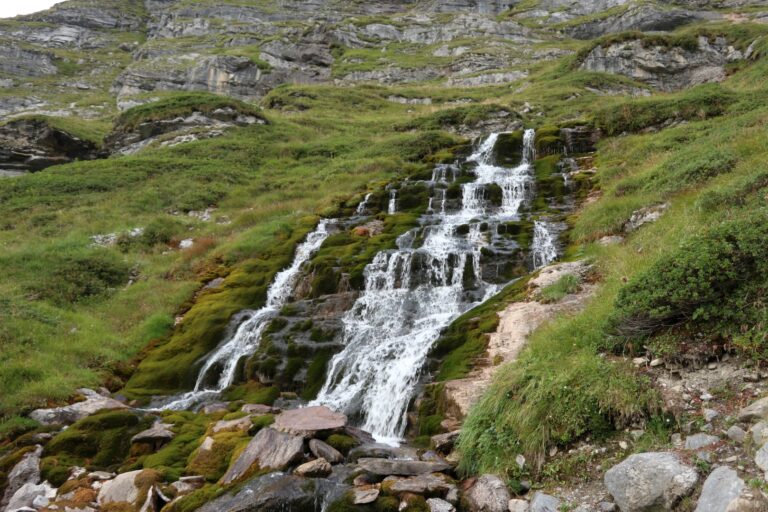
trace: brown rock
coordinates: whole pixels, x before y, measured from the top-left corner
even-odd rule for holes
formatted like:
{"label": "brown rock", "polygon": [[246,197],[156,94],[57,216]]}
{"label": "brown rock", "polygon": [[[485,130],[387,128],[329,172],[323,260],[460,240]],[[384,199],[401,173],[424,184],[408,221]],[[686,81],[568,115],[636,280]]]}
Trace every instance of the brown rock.
{"label": "brown rock", "polygon": [[249,414],[260,415],[273,414],[277,414],[281,412],[280,409],[275,408],[270,406],[259,404],[247,404],[242,406],[241,411]]}
{"label": "brown rock", "polygon": [[303,454],[303,439],[300,437],[282,433],[270,428],[264,428],[255,436],[222,478],[222,483],[227,484],[239,479],[249,471],[252,467],[256,466],[260,469],[266,469],[283,470],[301,458]]}
{"label": "brown rock", "polygon": [[331,464],[337,464],[344,461],[343,455],[337,450],[323,441],[315,439],[309,441],[309,448],[313,455],[318,458],[322,458],[326,460]]}
{"label": "brown rock", "polygon": [[325,477],[331,474],[333,470],[329,462],[322,458],[320,458],[301,465],[294,470],[294,474],[305,477],[314,478],[320,478]]}
{"label": "brown rock", "polygon": [[315,406],[285,411],[276,417],[275,422],[272,427],[276,430],[287,433],[302,436],[306,438],[311,438],[322,432],[330,432],[345,428],[347,421],[347,417],[343,414],[337,413],[324,406]]}
{"label": "brown rock", "polygon": [[372,474],[382,476],[396,475],[405,476],[415,476],[444,471],[451,468],[450,464],[438,462],[395,460],[372,458],[361,458],[358,462],[359,467],[365,471]]}
{"label": "brown rock", "polygon": [[358,505],[373,503],[378,498],[380,491],[374,488],[368,489],[355,489],[353,492],[353,504]]}

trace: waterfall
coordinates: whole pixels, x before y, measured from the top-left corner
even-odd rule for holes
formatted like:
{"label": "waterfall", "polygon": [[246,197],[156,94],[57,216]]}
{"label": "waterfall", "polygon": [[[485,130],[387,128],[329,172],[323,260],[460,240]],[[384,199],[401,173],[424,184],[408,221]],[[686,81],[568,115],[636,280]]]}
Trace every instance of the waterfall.
{"label": "waterfall", "polygon": [[555,240],[555,235],[552,234],[552,229],[547,223],[540,221],[535,221],[534,226],[534,234],[531,251],[532,255],[533,267],[537,269],[547,265],[556,259],[558,255]]}
{"label": "waterfall", "polygon": [[372,195],[372,193],[367,193],[369,194],[366,194],[363,200],[358,206],[356,210],[356,214],[358,215],[362,215],[366,212],[368,205],[370,199]]}
{"label": "waterfall", "polygon": [[388,213],[391,214],[395,214],[396,212],[397,200],[397,190],[392,189],[390,193],[390,199],[388,207]]}
{"label": "waterfall", "polygon": [[[204,399],[216,395],[231,385],[235,379],[238,363],[242,358],[253,354],[257,348],[262,334],[271,321],[285,304],[292,294],[302,266],[318,250],[329,234],[326,227],[334,221],[322,220],[314,231],[308,235],[305,241],[298,246],[292,264],[277,274],[268,290],[266,304],[261,309],[251,312],[250,317],[238,327],[232,336],[225,340],[212,352],[207,356],[204,364],[199,372],[194,389],[177,397],[165,404],[161,404],[160,409],[183,410],[192,407]],[[209,383],[217,372],[218,378],[212,387]]]}
{"label": "waterfall", "polygon": [[[535,184],[532,169],[535,133],[529,129],[524,136],[524,150],[520,165],[511,169],[493,165],[493,150],[500,134],[490,135],[466,161],[475,163],[476,181],[463,186],[462,208],[456,212],[446,212],[443,193],[441,213],[422,217],[423,226],[402,235],[398,241],[398,249],[380,252],[366,268],[364,291],[342,320],[344,349],[331,359],[327,379],[314,404],[325,405],[346,413],[381,442],[396,443],[402,438],[406,427],[406,413],[430,349],[442,330],[460,315],[488,298],[497,288],[482,281],[481,250],[489,245],[488,234],[499,224],[516,218],[519,208],[530,199]],[[497,184],[503,191],[501,208],[495,208],[485,202],[485,185]],[[433,182],[447,180],[447,167],[439,167],[433,174]],[[468,281],[480,291],[474,294],[465,289]],[[411,245],[420,233],[421,245],[415,248]],[[492,229],[483,232],[481,224],[491,225]],[[393,191],[390,210],[396,197]]]}

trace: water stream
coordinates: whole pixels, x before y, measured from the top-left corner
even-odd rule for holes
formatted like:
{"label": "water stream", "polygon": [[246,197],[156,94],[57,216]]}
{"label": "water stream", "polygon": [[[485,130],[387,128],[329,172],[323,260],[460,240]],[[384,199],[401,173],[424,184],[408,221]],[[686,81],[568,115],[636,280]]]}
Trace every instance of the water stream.
{"label": "water stream", "polygon": [[[463,185],[461,207],[454,211],[446,210],[444,190],[433,199],[430,210],[422,219],[422,225],[398,238],[398,249],[379,252],[365,270],[365,288],[355,304],[343,317],[343,350],[331,359],[327,380],[313,404],[325,405],[345,413],[356,420],[362,429],[372,433],[381,442],[398,443],[406,430],[406,411],[416,389],[430,349],[442,330],[463,313],[491,297],[499,288],[482,280],[481,250],[489,245],[489,235],[500,223],[517,220],[521,207],[532,199],[536,189],[533,169],[535,132],[529,129],[525,134],[522,160],[517,167],[507,168],[494,165],[493,153],[499,134],[489,136],[466,161],[475,163],[476,180]],[[537,233],[533,246],[535,266],[541,266],[555,259],[554,241],[544,235],[547,225],[537,223]],[[456,179],[456,169],[439,166],[433,175],[433,185],[450,184]],[[491,205],[484,196],[488,184],[497,184],[503,192],[501,206]],[[435,200],[440,201],[440,208],[435,208]],[[393,191],[391,206],[396,197]]]}

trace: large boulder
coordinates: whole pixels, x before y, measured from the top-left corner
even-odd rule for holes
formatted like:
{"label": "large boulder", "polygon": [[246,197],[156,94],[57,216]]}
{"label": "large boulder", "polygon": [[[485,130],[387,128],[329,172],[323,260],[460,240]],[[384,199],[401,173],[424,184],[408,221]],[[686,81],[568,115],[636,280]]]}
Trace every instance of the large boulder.
{"label": "large boulder", "polygon": [[252,468],[256,467],[261,470],[269,469],[282,470],[296,462],[302,457],[304,442],[302,437],[292,435],[279,432],[271,428],[265,428],[258,432],[238,458],[231,466],[222,478],[222,483],[228,484],[241,478],[249,472]]}
{"label": "large boulder", "polygon": [[705,37],[700,37],[696,49],[672,45],[653,44],[641,39],[637,39],[615,43],[606,46],[598,45],[585,58],[581,66],[585,70],[623,75],[636,80],[644,82],[660,90],[671,91],[706,83],[721,81],[726,77],[726,64],[743,59],[743,54],[728,43],[722,36],[712,41]]}
{"label": "large boulder", "polygon": [[448,463],[442,462],[413,461],[372,458],[362,458],[358,460],[358,466],[363,470],[374,475],[383,476],[395,475],[406,476],[414,476],[444,471],[452,468]]}
{"label": "large boulder", "polygon": [[104,482],[99,491],[98,498],[99,505],[104,508],[110,505],[114,506],[127,504],[134,508],[149,511],[160,510],[154,504],[156,496],[155,486],[161,479],[161,475],[153,470],[137,470],[121,474],[111,480]]}
{"label": "large boulder", "polygon": [[249,481],[237,491],[226,494],[207,503],[197,510],[200,512],[251,512],[315,511],[317,480],[307,479],[296,476],[279,473],[272,473]]}
{"label": "large boulder", "polygon": [[475,483],[465,494],[466,499],[470,509],[473,512],[506,512],[511,498],[509,491],[504,481],[494,475],[483,475],[477,479]]}
{"label": "large boulder", "polygon": [[27,509],[38,510],[46,506],[56,497],[56,489],[46,481],[40,484],[27,483],[17,490],[10,499],[5,510],[8,512],[14,512],[20,510],[29,510]]}
{"label": "large boulder", "polygon": [[606,472],[604,479],[607,488],[622,512],[648,512],[658,510],[670,510],[678,501],[692,493],[699,479],[698,474],[694,468],[684,463],[676,454],[664,452],[652,452],[632,455]]}
{"label": "large boulder", "polygon": [[30,452],[26,453],[18,463],[13,468],[7,476],[7,482],[4,495],[0,501],[0,510],[4,510],[16,492],[26,484],[35,484],[39,483],[41,477],[40,468],[40,459],[43,451],[42,447],[38,445]]}
{"label": "large boulder", "polygon": [[276,430],[283,432],[308,438],[314,437],[320,433],[326,433],[336,431],[344,428],[347,423],[347,417],[343,414],[335,412],[324,406],[313,406],[285,411],[277,416],[272,427]]}
{"label": "large boulder", "polygon": [[722,466],[715,469],[705,481],[695,512],[756,512],[760,510],[768,510],[768,500],[757,490],[750,489],[734,470],[726,466]]}
{"label": "large boulder", "polygon": [[90,389],[81,389],[77,391],[84,396],[84,400],[70,405],[56,408],[34,410],[29,415],[30,418],[44,425],[68,425],[102,410],[128,408],[125,404],[111,398],[102,395]]}

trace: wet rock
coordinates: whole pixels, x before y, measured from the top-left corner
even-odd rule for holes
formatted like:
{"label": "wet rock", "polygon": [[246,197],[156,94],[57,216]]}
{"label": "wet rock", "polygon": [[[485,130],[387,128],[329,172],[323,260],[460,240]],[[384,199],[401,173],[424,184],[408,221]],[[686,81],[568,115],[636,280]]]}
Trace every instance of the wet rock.
{"label": "wet rock", "polygon": [[456,508],[450,503],[444,500],[437,498],[431,498],[426,500],[430,512],[455,512]]}
{"label": "wet rock", "polygon": [[326,459],[330,464],[338,464],[344,461],[343,455],[337,450],[323,441],[315,439],[309,441],[309,448],[314,457]]}
{"label": "wet rock", "polygon": [[669,203],[664,203],[664,204],[643,208],[634,212],[633,213],[630,218],[624,225],[624,230],[627,234],[638,229],[643,225],[657,221],[669,207]]}
{"label": "wet rock", "polygon": [[145,445],[149,451],[154,452],[158,450],[167,444],[175,437],[175,433],[169,429],[173,426],[157,421],[151,428],[133,436],[130,443],[134,444]]}
{"label": "wet rock", "polygon": [[407,478],[403,478],[392,476],[386,477],[382,483],[382,488],[394,494],[410,493],[424,495],[433,495],[438,494],[444,497],[455,486],[448,476],[438,473],[433,474],[426,474]]}
{"label": "wet rock", "polygon": [[273,426],[275,430],[308,438],[313,437],[321,433],[327,433],[336,431],[345,427],[347,422],[347,417],[343,414],[335,412],[324,406],[314,406],[285,411],[276,417]]}
{"label": "wet rock", "polygon": [[530,504],[530,512],[559,512],[561,503],[560,500],[550,495],[539,492],[536,492]]}
{"label": "wet rock", "polygon": [[323,458],[319,458],[301,465],[294,470],[295,475],[312,478],[320,478],[325,477],[331,474],[333,470],[331,464]]}
{"label": "wet rock", "polygon": [[460,434],[460,431],[456,431],[443,434],[439,434],[432,437],[430,441],[432,448],[439,452],[444,453],[449,453],[452,449]]}
{"label": "wet rock", "polygon": [[301,458],[303,454],[303,438],[279,432],[271,428],[266,428],[259,431],[222,478],[222,483],[227,484],[239,479],[255,465],[262,469],[271,469],[280,470],[284,469]]}
{"label": "wet rock", "polygon": [[43,450],[42,446],[37,445],[33,451],[26,453],[7,475],[7,482],[5,488],[5,492],[0,503],[0,510],[4,510],[17,491],[27,484],[38,484],[41,478],[40,467],[40,460]]}
{"label": "wet rock", "polygon": [[751,422],[761,420],[768,420],[768,397],[766,397],[757,401],[742,409],[737,414],[737,420],[740,422]]}
{"label": "wet rock", "polygon": [[506,485],[500,478],[494,475],[482,475],[477,480],[473,486],[464,494],[471,511],[476,512],[507,512],[511,497]]}
{"label": "wet rock", "polygon": [[297,476],[278,473],[273,473],[250,480],[237,491],[228,493],[207,503],[198,509],[199,512],[248,511],[274,512],[294,510],[298,511],[307,510],[315,510],[317,484],[318,480],[306,479]]}
{"label": "wet rock", "polygon": [[406,476],[414,476],[444,471],[452,468],[448,463],[417,461],[396,460],[373,458],[362,458],[358,460],[358,466],[363,470],[374,475],[385,476],[393,475]]}
{"label": "wet rock", "polygon": [[643,512],[661,508],[670,509],[681,499],[691,493],[697,484],[699,477],[694,468],[683,463],[676,454],[663,452],[653,452],[632,455],[606,472],[604,479],[605,485],[622,512]]}
{"label": "wet rock", "polygon": [[353,503],[356,505],[360,505],[372,503],[379,497],[380,491],[374,488],[370,488],[366,489],[355,489],[353,492]]}
{"label": "wet rock", "polygon": [[586,70],[619,74],[647,83],[660,90],[671,91],[705,83],[722,81],[726,77],[725,66],[729,63],[734,62],[743,58],[743,54],[728,44],[726,38],[719,37],[711,42],[705,37],[699,37],[697,49],[659,45],[649,46],[642,39],[615,43],[605,47],[599,45],[591,51],[582,64],[581,68]]}
{"label": "wet rock", "polygon": [[720,439],[716,436],[701,433],[690,436],[685,439],[685,449],[690,450],[698,450],[703,448],[708,447],[720,442]]}
{"label": "wet rock", "polygon": [[48,409],[40,409],[32,411],[29,415],[30,418],[44,425],[53,425],[57,424],[68,425],[102,410],[113,409],[123,409],[128,407],[119,401],[101,395],[93,390],[87,389],[81,389],[77,391],[84,396],[86,400],[66,406]]}

